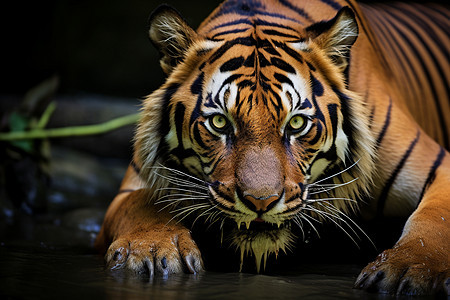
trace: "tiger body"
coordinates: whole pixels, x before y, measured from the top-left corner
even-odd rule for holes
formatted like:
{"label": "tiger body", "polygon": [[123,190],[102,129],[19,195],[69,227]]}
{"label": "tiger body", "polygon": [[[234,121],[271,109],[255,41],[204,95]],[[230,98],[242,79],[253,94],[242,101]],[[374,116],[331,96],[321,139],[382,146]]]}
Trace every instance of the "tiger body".
{"label": "tiger body", "polygon": [[[200,26],[197,32],[191,29],[175,11],[165,6],[156,10],[150,20],[150,38],[161,53],[161,65],[168,77],[166,82],[146,99],[135,140],[135,157],[121,185],[121,191],[110,206],[95,245],[105,251],[109,267],[139,271],[146,267],[151,273],[197,272],[203,269],[200,251],[180,219],[194,215],[194,222],[201,218],[207,223],[235,222],[240,229],[227,233],[243,256],[247,253],[254,255],[258,271],[262,260],[297,243],[290,227],[310,224],[312,219],[336,221],[358,210],[367,218],[390,216],[409,216],[401,236],[394,248],[385,251],[363,270],[355,283],[356,287],[392,293],[431,293],[444,289],[444,281],[450,275],[449,242],[450,156],[444,147],[449,147],[450,109],[449,99],[448,10],[435,7],[394,5],[386,10],[349,1],[326,1],[250,0],[246,1],[225,1]],[[411,38],[426,42],[427,48],[410,48],[401,43],[401,37],[415,31]],[[271,224],[270,229],[259,231],[252,228],[255,223]],[[411,21],[398,11],[411,10]],[[439,39],[441,44],[432,42],[431,38]]]}

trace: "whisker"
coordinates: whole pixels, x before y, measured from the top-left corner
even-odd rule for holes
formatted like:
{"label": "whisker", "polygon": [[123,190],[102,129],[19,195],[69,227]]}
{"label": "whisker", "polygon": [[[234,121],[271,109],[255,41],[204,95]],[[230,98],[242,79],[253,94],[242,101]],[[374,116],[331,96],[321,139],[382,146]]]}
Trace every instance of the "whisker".
{"label": "whisker", "polygon": [[171,168],[162,165],[156,166],[155,166],[151,168],[167,170],[171,172],[179,175],[184,176],[199,182],[203,184],[207,184],[205,181],[193,176],[183,172],[176,169]]}
{"label": "whisker", "polygon": [[355,178],[347,182],[340,184],[330,184],[330,187],[323,187],[323,190],[321,191],[317,191],[310,193],[309,194],[309,195],[318,194],[325,192],[328,192],[334,189],[339,188],[343,186],[345,186],[354,182],[359,179],[357,178]]}
{"label": "whisker", "polygon": [[157,204],[171,201],[175,202],[187,200],[205,200],[209,199],[209,196],[193,196],[185,194],[169,194],[162,197],[155,201],[155,204]]}
{"label": "whisker", "polygon": [[320,235],[318,231],[310,220],[308,220],[308,217],[315,221],[320,223],[319,221],[313,218],[313,217],[303,213],[304,212],[300,212],[300,214],[299,216],[309,224],[315,232],[317,235],[319,239],[320,237]]}
{"label": "whisker", "polygon": [[[175,201],[175,200],[165,205],[165,206],[158,210],[158,212],[160,212],[171,206],[175,206],[179,205],[181,201]],[[206,203],[198,203],[189,206],[185,206],[177,209],[178,210],[185,209],[194,205],[202,205]],[[184,201],[188,201],[191,199],[185,199],[187,200],[182,200]],[[160,204],[156,202],[155,202],[155,204]],[[176,211],[174,210],[170,211],[172,212]],[[168,201],[164,201],[162,202],[166,202]]]}
{"label": "whisker", "polygon": [[207,186],[198,184],[198,183],[193,182],[186,180],[180,179],[179,177],[167,176],[163,175],[159,173],[155,172],[156,175],[162,178],[166,179],[171,183],[177,186],[189,187],[193,187],[207,191],[208,190]]}
{"label": "whisker", "polygon": [[[327,202],[328,206],[323,204],[324,203],[319,203],[317,204],[321,206],[325,209],[331,210],[330,214],[336,218],[337,218],[349,227],[350,230],[360,239],[360,238],[356,231],[350,225],[343,217],[344,217],[351,220],[346,214],[342,213],[331,204]],[[322,210],[323,212],[328,213],[328,212]],[[344,216],[342,217],[339,216],[339,215]]]}
{"label": "whisker", "polygon": [[[176,206],[180,204],[181,202],[194,201],[193,199],[189,198],[181,198],[176,200],[170,199],[161,201],[157,201],[154,203],[158,205],[160,204],[168,202],[164,207],[157,211],[159,211],[159,212],[167,208],[168,207],[172,206]],[[202,203],[204,203],[203,201]]]}
{"label": "whisker", "polygon": [[202,192],[197,191],[193,190],[185,189],[173,187],[162,187],[164,188],[160,188],[156,191],[175,191],[184,192],[193,193],[199,195],[206,195]]}
{"label": "whisker", "polygon": [[302,233],[303,242],[305,239],[305,233],[303,229],[303,223],[300,218],[299,216],[296,216],[292,219],[294,223],[298,226]]}
{"label": "whisker", "polygon": [[358,164],[360,160],[358,158],[358,160],[348,167],[332,175],[317,181],[309,184],[310,185],[317,185],[321,182],[326,181],[345,172],[352,168]]}
{"label": "whisker", "polygon": [[307,202],[306,204],[321,202],[325,202],[326,201],[328,202],[336,200],[343,200],[347,201],[354,202],[356,203],[357,201],[353,199],[347,198],[320,198],[318,199],[308,199],[304,200]]}
{"label": "whisker", "polygon": [[[185,214],[181,219],[177,220],[176,224],[177,223],[179,223],[188,216],[195,211],[203,208],[207,208],[210,206],[208,205],[201,205],[199,206],[186,208],[183,208],[183,210],[172,217],[167,223],[167,224],[171,222],[173,220],[184,214]],[[171,212],[175,212],[181,210],[181,209],[182,208],[173,211]]]}
{"label": "whisker", "polygon": [[[208,222],[209,219],[211,219],[211,222],[214,223],[216,221],[215,218],[218,218],[220,214],[221,214],[223,213],[219,210],[216,211],[208,216],[205,220],[205,223]],[[217,206],[218,205],[214,206],[217,207]]]}
{"label": "whisker", "polygon": [[181,211],[182,212],[194,209],[197,209],[206,207],[210,207],[210,204],[204,203],[198,203],[200,204],[195,204],[183,207],[180,207],[175,209],[169,212],[172,213],[176,213]]}
{"label": "whisker", "polygon": [[[304,208],[304,209],[312,211],[321,215],[325,217],[325,219],[327,219],[333,222],[339,228],[352,240],[355,245],[359,248],[359,246],[355,239],[335,220],[332,218],[334,218],[345,223],[346,224],[351,228],[345,220],[340,217],[323,211],[310,207],[306,208]],[[352,231],[354,231],[353,228]]]}
{"label": "whisker", "polygon": [[[217,214],[216,218],[213,222],[213,220],[211,220],[209,226],[208,224],[207,231],[215,222],[219,221],[221,216],[220,215],[222,212],[219,211],[219,214]],[[222,216],[222,221],[220,227],[221,230],[223,230],[223,226],[226,218],[225,216]],[[206,219],[205,222],[206,224]]]}
{"label": "whisker", "polygon": [[218,204],[216,205],[211,207],[206,210],[197,216],[193,222],[191,227],[193,227],[197,220],[201,217],[207,213],[211,210],[217,207],[218,205]]}
{"label": "whisker", "polygon": [[[369,241],[376,249],[376,247],[374,243],[361,227],[353,220],[347,215],[343,212],[339,210],[335,207],[332,204],[331,207],[327,207],[333,210],[337,213],[341,215],[351,222]],[[321,203],[318,204],[322,205]]]}

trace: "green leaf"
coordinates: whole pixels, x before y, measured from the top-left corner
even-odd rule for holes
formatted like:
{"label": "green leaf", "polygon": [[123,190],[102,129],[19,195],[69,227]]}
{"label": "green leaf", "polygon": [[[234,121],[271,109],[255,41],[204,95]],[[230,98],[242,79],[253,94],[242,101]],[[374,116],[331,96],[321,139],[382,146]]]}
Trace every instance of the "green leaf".
{"label": "green leaf", "polygon": [[13,132],[18,132],[25,131],[29,123],[29,120],[24,116],[17,112],[12,112],[9,119],[9,123],[10,131]]}
{"label": "green leaf", "polygon": [[[29,120],[24,116],[17,112],[12,112],[10,116],[9,121],[10,132],[23,132],[27,129],[29,122]],[[23,150],[29,153],[33,153],[33,141],[31,140],[19,140],[17,141],[11,141],[10,143],[14,146]]]}

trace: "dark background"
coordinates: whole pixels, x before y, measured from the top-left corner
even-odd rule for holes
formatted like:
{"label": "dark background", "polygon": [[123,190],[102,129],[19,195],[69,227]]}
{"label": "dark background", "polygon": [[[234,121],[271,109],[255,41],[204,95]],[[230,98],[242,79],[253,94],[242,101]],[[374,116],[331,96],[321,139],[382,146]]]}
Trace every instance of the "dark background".
{"label": "dark background", "polygon": [[[1,52],[0,62],[2,73],[1,94],[21,94],[43,80],[55,74],[60,75],[60,94],[85,92],[136,98],[142,97],[156,88],[162,83],[163,75],[159,68],[157,51],[153,48],[147,37],[148,26],[147,21],[150,14],[162,1],[144,0],[119,1],[115,0],[46,0],[42,1],[4,1],[0,8]],[[219,1],[190,1],[175,0],[166,2],[179,10],[193,28],[197,28],[201,21],[218,5]]]}
{"label": "dark background", "polygon": [[[159,66],[159,54],[148,39],[148,19],[152,11],[164,1],[153,0],[132,0],[128,1],[106,0],[46,0],[42,1],[3,1],[0,7],[0,69],[3,76],[0,82],[0,130],[5,131],[4,125],[10,112],[18,107],[28,91],[50,77],[57,76],[59,83],[55,98],[57,107],[47,127],[53,128],[101,123],[117,117],[137,112],[143,98],[159,87],[164,81],[164,75]],[[98,136],[57,139],[51,140],[52,145],[61,145],[103,157],[123,158],[129,160],[132,154],[132,139],[134,128],[130,126]],[[202,21],[221,1],[191,1],[174,0],[165,2],[178,10],[195,30]]]}

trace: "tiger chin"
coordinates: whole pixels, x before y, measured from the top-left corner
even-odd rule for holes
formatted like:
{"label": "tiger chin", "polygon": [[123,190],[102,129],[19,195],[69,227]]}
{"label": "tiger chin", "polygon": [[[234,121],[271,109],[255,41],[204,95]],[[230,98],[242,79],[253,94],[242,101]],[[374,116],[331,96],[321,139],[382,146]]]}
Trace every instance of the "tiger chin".
{"label": "tiger chin", "polygon": [[[387,249],[361,272],[355,283],[356,288],[390,294],[420,294],[449,293],[445,283],[450,274],[449,186],[450,178],[450,156],[446,149],[450,117],[439,110],[448,106],[448,75],[439,67],[448,65],[448,50],[438,45],[420,53],[424,60],[405,66],[405,61],[398,52],[411,59],[424,47],[411,47],[398,41],[398,36],[409,37],[422,31],[409,32],[418,22],[442,22],[441,10],[413,4],[416,19],[402,13],[412,11],[407,4],[396,3],[392,14],[366,4],[359,5],[353,1],[230,0],[223,3],[194,31],[175,9],[165,5],[158,7],[150,17],[149,38],[160,54],[160,64],[167,77],[165,83],[145,99],[134,141],[134,157],[123,180],[120,191],[109,207],[95,245],[104,254],[109,271],[124,270],[153,276],[184,272],[197,273],[205,269],[201,252],[190,231],[195,224],[213,229],[241,253],[241,270],[246,256],[254,256],[258,273],[263,271],[267,260],[295,247],[302,239],[293,232],[315,230],[316,223],[329,222],[344,230],[353,239],[352,233],[364,234],[350,217],[358,212],[367,218],[391,216],[408,217],[402,235],[392,249]],[[390,34],[384,26],[401,20],[409,26],[394,26]],[[450,44],[446,33],[439,32],[431,36],[439,36],[442,44]],[[438,59],[444,60],[427,66],[426,71],[416,68]],[[449,24],[430,25],[426,28],[443,29]],[[430,40],[427,35],[414,40]],[[429,74],[429,80],[416,74]]]}
{"label": "tiger chin", "polygon": [[254,226],[260,226],[263,228],[255,229],[251,228],[252,224],[244,230],[236,229],[230,234],[232,240],[231,244],[237,248],[241,255],[240,257],[241,261],[240,270],[242,270],[245,255],[254,257],[257,271],[259,273],[261,269],[261,263],[264,270],[268,258],[271,254],[277,257],[280,251],[286,253],[293,245],[296,238],[290,229],[286,227],[279,228],[277,224],[254,224]]}

